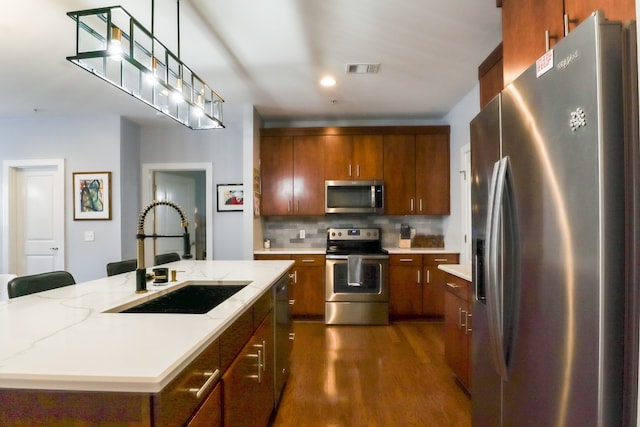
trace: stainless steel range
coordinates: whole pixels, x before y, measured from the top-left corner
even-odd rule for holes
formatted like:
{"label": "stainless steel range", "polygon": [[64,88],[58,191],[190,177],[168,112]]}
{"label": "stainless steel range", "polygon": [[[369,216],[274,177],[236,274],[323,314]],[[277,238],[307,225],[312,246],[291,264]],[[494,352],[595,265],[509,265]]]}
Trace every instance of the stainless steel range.
{"label": "stainless steel range", "polygon": [[325,324],[350,324],[385,325],[389,323],[389,281],[388,277],[389,259],[388,252],[381,247],[381,230],[377,228],[328,228],[327,233],[326,266],[326,289]]}

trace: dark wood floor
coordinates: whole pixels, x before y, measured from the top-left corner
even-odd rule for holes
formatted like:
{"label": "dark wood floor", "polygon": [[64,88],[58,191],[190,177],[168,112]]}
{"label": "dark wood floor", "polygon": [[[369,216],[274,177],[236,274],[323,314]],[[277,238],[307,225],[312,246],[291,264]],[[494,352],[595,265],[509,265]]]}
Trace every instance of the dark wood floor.
{"label": "dark wood floor", "polygon": [[442,334],[443,325],[439,322],[409,321],[392,323],[388,326],[326,326],[320,322],[294,322],[295,339],[292,356],[291,374],[273,424],[274,427],[353,426],[470,426],[470,399],[456,382],[444,361]]}

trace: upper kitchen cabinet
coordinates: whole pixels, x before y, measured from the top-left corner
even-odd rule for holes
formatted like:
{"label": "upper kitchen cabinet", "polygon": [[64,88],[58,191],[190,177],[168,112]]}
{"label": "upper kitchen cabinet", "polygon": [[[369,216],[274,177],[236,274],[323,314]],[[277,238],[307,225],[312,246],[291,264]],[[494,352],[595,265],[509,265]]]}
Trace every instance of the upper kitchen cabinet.
{"label": "upper kitchen cabinet", "polygon": [[381,135],[327,135],[325,141],[325,166],[324,175],[326,180],[378,180],[383,179],[383,144]]}
{"label": "upper kitchen cabinet", "polygon": [[482,108],[498,94],[503,88],[503,66],[502,43],[500,43],[488,56],[478,68],[478,72],[480,96],[480,108]]}
{"label": "upper kitchen cabinet", "polygon": [[389,215],[406,215],[410,214],[425,215],[437,215],[450,214],[450,186],[449,127],[431,127],[432,133],[390,134],[384,136],[383,150],[384,162],[385,202],[385,213]]}
{"label": "upper kitchen cabinet", "polygon": [[551,47],[565,35],[565,31],[570,31],[594,11],[599,9],[603,10],[606,18],[612,20],[628,21],[635,18],[635,0],[502,0],[503,56],[504,66],[503,77],[505,86],[515,79],[541,56],[545,53],[547,46]]}
{"label": "upper kitchen cabinet", "polygon": [[261,205],[261,214],[266,215],[324,215],[324,182],[322,172],[324,168],[324,148],[323,137],[313,136],[262,136],[261,141],[261,184],[262,188]]}

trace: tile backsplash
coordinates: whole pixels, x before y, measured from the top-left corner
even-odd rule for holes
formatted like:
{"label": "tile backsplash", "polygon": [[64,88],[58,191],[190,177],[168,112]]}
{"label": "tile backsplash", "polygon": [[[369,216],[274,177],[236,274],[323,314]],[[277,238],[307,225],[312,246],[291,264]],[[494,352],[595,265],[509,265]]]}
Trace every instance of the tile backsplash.
{"label": "tile backsplash", "polygon": [[[301,217],[264,217],[263,230],[263,239],[271,239],[271,248],[326,248],[326,230],[331,227],[348,228],[355,228],[372,227],[381,228],[382,234],[382,246],[387,247],[397,247],[401,224],[409,224],[416,234],[433,235],[443,235],[443,217],[437,216],[399,216],[365,215],[329,215],[325,216]],[[300,238],[300,230],[304,230],[305,238]]]}

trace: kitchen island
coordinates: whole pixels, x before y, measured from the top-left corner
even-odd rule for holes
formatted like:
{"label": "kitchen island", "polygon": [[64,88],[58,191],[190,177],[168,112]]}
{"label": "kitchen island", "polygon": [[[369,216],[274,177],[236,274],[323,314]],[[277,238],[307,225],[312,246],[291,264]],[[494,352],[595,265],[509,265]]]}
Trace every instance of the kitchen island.
{"label": "kitchen island", "polygon": [[[185,369],[224,337],[225,330],[247,318],[249,325],[257,320],[251,317],[251,309],[267,296],[273,286],[291,267],[292,261],[189,261],[185,260],[165,265],[172,270],[177,270],[177,281],[158,286],[148,281],[149,293],[135,294],[135,272],[127,273],[17,298],[0,303],[0,405],[4,410],[12,405],[12,395],[32,391],[55,390],[58,395],[63,391],[101,396],[138,396],[143,401],[154,395],[159,396]],[[189,283],[250,282],[244,288],[224,302],[205,314],[131,313],[108,312],[115,308],[135,304]],[[220,343],[220,354],[226,351]]]}

